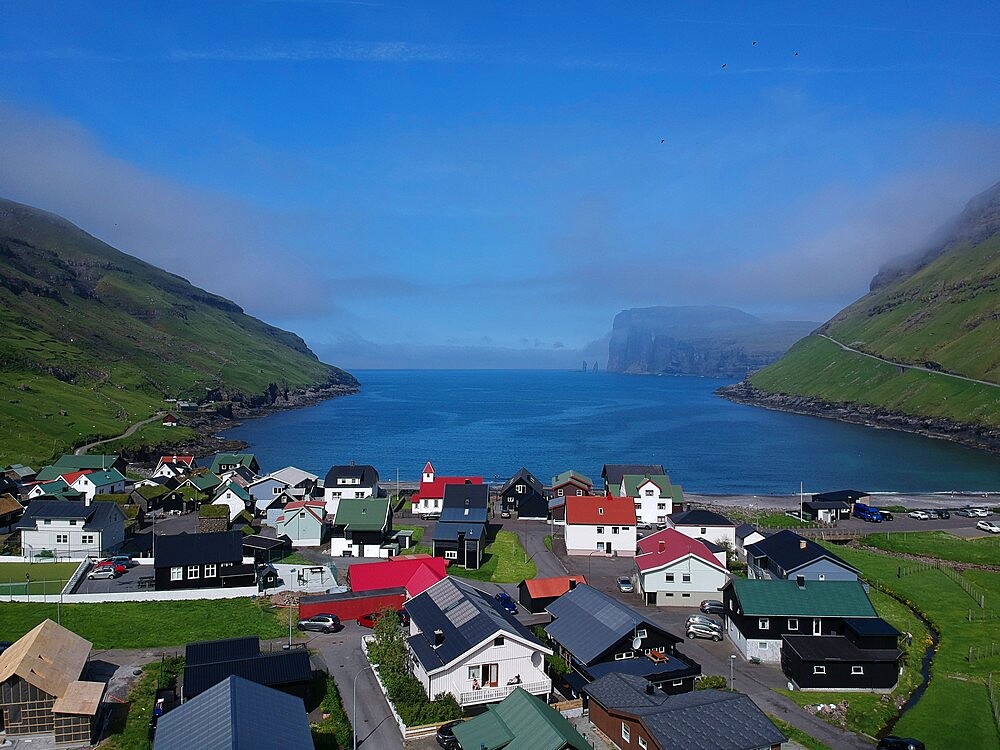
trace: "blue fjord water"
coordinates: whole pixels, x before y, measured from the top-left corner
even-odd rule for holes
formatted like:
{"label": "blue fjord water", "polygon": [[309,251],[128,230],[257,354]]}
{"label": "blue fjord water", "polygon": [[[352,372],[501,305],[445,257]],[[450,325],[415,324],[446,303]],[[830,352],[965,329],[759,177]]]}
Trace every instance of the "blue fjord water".
{"label": "blue fjord water", "polygon": [[907,492],[1000,490],[1000,458],[943,441],[735,404],[715,396],[713,391],[728,381],[693,377],[655,377],[567,371],[485,371],[382,370],[354,372],[363,385],[359,394],[246,422],[225,435],[247,441],[266,471],[292,464],[323,476],[331,464],[355,461],[374,465],[384,479],[417,480],[427,459],[442,474],[467,474],[506,478],[523,465],[544,479],[571,467],[598,480],[604,463],[662,463],[675,482],[696,493],[784,494],[798,492],[800,480],[812,492],[844,488]]}

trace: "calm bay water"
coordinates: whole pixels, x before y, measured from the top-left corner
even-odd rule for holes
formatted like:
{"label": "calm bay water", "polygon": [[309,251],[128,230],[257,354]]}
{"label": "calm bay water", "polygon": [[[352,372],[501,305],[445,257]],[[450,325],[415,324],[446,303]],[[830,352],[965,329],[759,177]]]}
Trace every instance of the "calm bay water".
{"label": "calm bay water", "polygon": [[468,474],[506,478],[523,465],[544,479],[571,467],[598,481],[604,463],[662,463],[675,482],[696,493],[783,494],[797,492],[801,480],[813,492],[851,487],[873,491],[923,492],[961,490],[1000,490],[1000,458],[938,440],[734,404],[712,394],[727,381],[692,377],[647,377],[565,371],[383,371],[354,371],[363,386],[359,394],[246,422],[225,435],[247,441],[266,471],[292,464],[322,476],[332,464],[354,461],[375,465],[383,479],[417,480],[427,459],[443,474]]}

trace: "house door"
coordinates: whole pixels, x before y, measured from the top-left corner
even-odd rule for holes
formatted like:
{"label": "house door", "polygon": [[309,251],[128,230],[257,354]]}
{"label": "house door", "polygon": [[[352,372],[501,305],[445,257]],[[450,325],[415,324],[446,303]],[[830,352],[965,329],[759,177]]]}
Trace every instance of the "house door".
{"label": "house door", "polygon": [[497,687],[498,683],[498,663],[490,663],[492,664],[483,665],[483,687]]}
{"label": "house door", "polygon": [[818,636],[822,634],[821,623],[821,618],[813,618],[813,635]]}
{"label": "house door", "polygon": [[610,542],[605,542],[605,553],[607,554],[611,554],[612,550],[612,543]]}

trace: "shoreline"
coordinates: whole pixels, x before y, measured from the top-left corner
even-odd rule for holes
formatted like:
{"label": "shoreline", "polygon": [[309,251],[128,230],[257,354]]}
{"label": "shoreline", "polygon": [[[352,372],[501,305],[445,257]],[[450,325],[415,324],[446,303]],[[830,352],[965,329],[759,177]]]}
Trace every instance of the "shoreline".
{"label": "shoreline", "polygon": [[[952,492],[947,491],[938,493],[928,492],[871,492],[872,501],[876,506],[903,505],[912,508],[959,508],[969,505],[1000,503],[1000,491],[978,491]],[[799,495],[764,495],[693,493],[684,492],[684,502],[693,505],[727,507],[747,507],[752,506],[757,510],[797,510],[799,506]],[[803,493],[803,499],[810,500],[813,493]]]}

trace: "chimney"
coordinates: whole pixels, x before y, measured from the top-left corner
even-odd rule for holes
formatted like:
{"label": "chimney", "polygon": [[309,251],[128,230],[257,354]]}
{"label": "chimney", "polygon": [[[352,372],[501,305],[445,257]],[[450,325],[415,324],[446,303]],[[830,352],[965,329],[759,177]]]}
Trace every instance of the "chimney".
{"label": "chimney", "polygon": [[654,695],[655,691],[655,686],[650,682],[646,683],[645,691],[647,695]]}
{"label": "chimney", "polygon": [[658,551],[662,553],[663,552],[665,551],[665,541],[663,540],[659,540],[658,545]]}
{"label": "chimney", "polygon": [[805,589],[805,579],[804,575],[796,575],[796,582],[797,586],[801,589]]}
{"label": "chimney", "polygon": [[573,590],[577,587],[577,582],[575,578],[570,578],[569,581],[569,590]]}
{"label": "chimney", "polygon": [[799,548],[804,551],[807,547],[807,540],[803,538],[801,538],[799,544]]}
{"label": "chimney", "polygon": [[440,629],[435,629],[433,632],[433,647],[436,648],[440,647],[444,641],[444,632]]}

